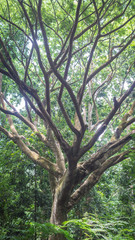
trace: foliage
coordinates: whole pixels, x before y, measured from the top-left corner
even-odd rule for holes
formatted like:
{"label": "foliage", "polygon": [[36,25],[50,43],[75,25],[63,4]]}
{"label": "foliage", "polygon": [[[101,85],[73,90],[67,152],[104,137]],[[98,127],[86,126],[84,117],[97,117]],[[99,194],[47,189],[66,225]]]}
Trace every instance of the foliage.
{"label": "foliage", "polygon": [[[89,207],[89,212],[99,212],[102,218],[92,220],[94,224],[99,224],[101,229],[103,224],[106,237],[106,226],[109,220],[104,221],[106,214],[110,215],[111,209],[115,212],[119,206],[125,218],[132,212],[133,190],[132,174],[134,174],[134,165],[129,159],[134,158],[134,138],[135,106],[134,95],[135,83],[134,79],[135,75],[135,61],[134,57],[135,47],[134,9],[135,5],[133,0],[120,0],[116,1],[108,0],[77,1],[63,0],[5,0],[0,2],[0,120],[1,146],[0,151],[2,156],[0,165],[1,177],[1,207],[2,217],[1,224],[6,237],[28,230],[28,226],[22,224],[26,222],[34,222],[38,234],[43,228],[43,223],[50,218],[50,222],[60,226],[67,218],[67,213],[75,215],[75,207],[82,198],[80,207],[86,211],[86,206],[90,199],[92,203]],[[122,204],[128,206],[125,211],[121,209]],[[116,186],[120,187],[116,195],[112,193],[116,190]],[[52,235],[49,240],[59,239]],[[127,161],[122,165],[117,165],[125,160]],[[109,211],[107,207],[107,200],[109,200]],[[52,208],[48,200],[52,200]],[[60,240],[64,238],[60,233]],[[15,228],[19,226],[20,232]],[[126,178],[126,184],[122,180]],[[83,221],[85,229],[87,227]],[[6,230],[8,225],[10,230]],[[91,226],[94,235],[94,231]]]}
{"label": "foliage", "polygon": [[[68,230],[74,234],[74,239],[88,240],[100,239],[106,239],[106,240],[110,239],[115,240],[120,239],[133,240],[135,235],[134,227],[130,226],[130,230],[128,227],[127,229],[127,222],[125,218],[124,220],[111,216],[110,215],[110,219],[104,218],[100,218],[96,216],[98,215],[90,215],[86,213],[85,212],[85,217],[84,217],[81,219],[74,219],[64,222],[64,226],[68,226]],[[80,232],[77,230],[81,230]]]}
{"label": "foliage", "polygon": [[27,235],[28,227],[27,221],[37,221],[42,222],[50,218],[50,214],[51,201],[50,190],[48,184],[48,178],[47,174],[42,169],[35,165],[27,159],[25,155],[20,151],[12,141],[8,141],[4,136],[1,136],[1,143],[0,154],[1,158],[0,165],[0,239],[29,239],[33,236],[28,234]]}
{"label": "foliage", "polygon": [[[121,224],[121,228],[117,233],[117,229],[114,229],[114,234],[110,232],[110,238],[108,237],[106,239],[134,239],[135,219],[135,204],[134,206],[135,198],[134,190],[135,188],[135,168],[134,155],[131,154],[130,159],[124,161],[116,166],[112,167],[113,168],[107,170],[96,185],[91,192],[86,195],[72,210],[69,215],[69,219],[81,220],[85,216],[85,212],[89,213],[93,213],[92,217],[97,217],[95,218],[105,224],[109,221],[112,221],[113,227],[120,220],[122,220]],[[73,230],[75,239],[78,239],[78,236],[81,236],[81,234],[76,226],[72,230],[72,223],[69,231]],[[89,214],[86,214],[86,219],[89,218]],[[107,230],[104,235],[109,234]],[[123,226],[122,221],[124,224]]]}
{"label": "foliage", "polygon": [[67,240],[73,240],[73,239],[70,234],[67,230],[63,229],[63,227],[54,225],[55,224],[47,223],[42,224],[40,223],[35,222],[32,222],[28,223],[29,225],[28,233],[31,233],[33,235],[36,229],[36,234],[37,238],[46,238],[50,235],[61,234],[65,236]]}

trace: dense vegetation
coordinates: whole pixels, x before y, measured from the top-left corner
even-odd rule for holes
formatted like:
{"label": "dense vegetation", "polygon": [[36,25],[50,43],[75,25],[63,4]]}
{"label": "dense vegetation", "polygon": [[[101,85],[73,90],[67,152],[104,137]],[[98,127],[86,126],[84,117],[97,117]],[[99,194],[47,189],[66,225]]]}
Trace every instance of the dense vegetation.
{"label": "dense vegetation", "polygon": [[[134,206],[135,147],[134,143],[135,135],[135,71],[135,40],[134,29],[135,17],[134,13],[135,5],[134,0],[99,0],[95,1],[81,0],[75,1],[65,0],[5,0],[0,2],[0,150],[0,239],[47,239],[51,240],[76,239],[134,239],[135,235],[134,228],[135,217]],[[59,227],[63,223],[64,228]]]}
{"label": "dense vegetation", "polygon": [[[47,173],[39,167],[30,162],[16,147],[13,142],[3,137],[1,138],[0,153],[1,158],[0,165],[0,239],[24,239],[28,240],[31,239],[36,240],[40,235],[40,230],[44,231],[45,237],[51,230],[48,225],[45,228],[44,223],[49,221],[51,205],[51,195],[49,186]],[[68,231],[73,238],[78,240],[85,239],[88,233],[89,233],[93,240],[95,235],[97,239],[104,239],[103,237],[114,240],[118,239],[134,239],[135,233],[134,231],[135,227],[135,211],[134,207],[135,197],[134,193],[135,183],[134,184],[135,170],[134,155],[131,154],[130,159],[125,161],[121,164],[110,169],[105,173],[98,184],[94,188],[69,214],[68,219],[75,219],[70,223],[68,225]],[[90,226],[94,228],[92,233]],[[83,232],[79,230],[83,228]],[[79,231],[79,238],[78,238],[78,233]]]}

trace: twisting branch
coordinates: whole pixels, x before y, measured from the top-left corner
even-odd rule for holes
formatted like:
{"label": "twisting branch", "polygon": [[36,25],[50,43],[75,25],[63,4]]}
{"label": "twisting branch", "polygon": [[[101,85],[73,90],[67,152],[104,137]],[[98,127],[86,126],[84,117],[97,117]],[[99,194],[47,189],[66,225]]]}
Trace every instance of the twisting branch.
{"label": "twisting branch", "polygon": [[25,70],[24,81],[26,84],[26,80],[27,78],[29,65],[31,60],[34,48],[33,44],[30,52],[29,57],[26,63]]}
{"label": "twisting branch", "polygon": [[[49,145],[49,144],[45,136],[39,132],[35,125],[26,118],[20,114],[12,104],[8,102],[6,98],[5,100],[5,98],[2,92],[1,91],[0,97],[1,101],[3,104],[4,107],[4,103],[3,100],[7,103],[9,107],[10,107],[14,110],[13,112],[8,110],[1,107],[0,106],[0,111],[6,114],[12,115],[18,118],[19,119],[29,127],[30,127],[33,132],[35,132],[35,133],[43,143],[45,143],[48,147]],[[1,80],[0,83],[2,83]]]}
{"label": "twisting branch", "polygon": [[105,24],[103,25],[101,29],[105,28],[107,26],[111,23],[116,20],[122,16],[123,16],[127,9],[130,4],[131,0],[129,0],[126,6],[122,12],[123,13],[121,13],[113,18]]}
{"label": "twisting branch", "polygon": [[103,163],[109,158],[115,154],[120,151],[123,146],[133,139],[132,136],[135,132],[133,131],[131,131],[131,132],[122,138],[112,142],[111,141],[109,142],[104,146],[100,148],[97,152],[98,153],[93,154],[90,159],[89,159],[85,162],[80,165],[83,168],[88,170],[88,173],[91,173],[93,170],[92,168],[94,168],[94,170],[102,164]]}
{"label": "twisting branch", "polygon": [[19,113],[17,112],[16,108],[11,105],[4,97],[2,93],[1,96],[6,102],[14,111],[14,112],[11,111],[3,108],[1,107],[0,106],[0,111],[4,113],[9,115],[13,115],[17,117],[18,118],[28,126],[34,131],[38,131],[37,130],[34,125]]}
{"label": "twisting branch", "polygon": [[95,0],[93,0],[93,3],[95,10],[97,18],[98,30],[98,34],[100,34],[100,28],[101,30],[100,21],[99,14]]}
{"label": "twisting branch", "polygon": [[99,168],[92,172],[80,187],[71,195],[68,205],[68,211],[70,211],[73,207],[84,195],[85,194],[98,182],[101,176],[105,171],[105,170],[118,163],[128,158],[128,154],[130,153],[130,150],[129,150],[106,160]]}
{"label": "twisting branch", "polygon": [[[93,0],[94,8],[95,6],[95,11],[97,16],[97,20],[96,21],[98,24],[98,32],[97,37],[94,44],[92,49],[91,52],[87,65],[86,71],[85,72],[83,84],[79,91],[78,95],[79,97],[79,102],[80,104],[83,96],[83,95],[86,83],[87,83],[99,72],[97,71],[96,71],[93,73],[87,78],[89,67],[92,59],[93,53],[96,47],[97,43],[99,39],[101,30],[105,27],[103,26],[101,29],[100,22],[99,14],[98,12],[95,1]],[[130,44],[130,40],[129,39],[129,44],[127,43],[119,52],[119,54],[118,53],[114,56],[110,58],[110,60],[98,68],[101,69],[98,71],[101,71],[102,67],[104,68],[105,67],[112,62],[121,52],[125,50],[126,47]],[[122,13],[116,17],[112,19],[114,20],[113,21],[117,19],[119,17],[123,15],[127,8],[130,2],[129,0],[129,2]],[[120,26],[123,27],[126,23],[123,25]],[[134,16],[130,19],[131,20]],[[134,38],[133,36],[133,38],[132,41]]]}
{"label": "twisting branch", "polygon": [[[30,87],[25,84],[26,83],[20,80],[17,72],[12,63],[11,58],[10,61],[12,68],[8,65],[4,58],[2,54],[0,52],[0,57],[4,66],[8,69],[9,73],[10,74],[12,79],[16,82],[19,87],[19,89],[22,94],[26,99],[29,103],[32,108],[42,119],[46,121],[47,120],[54,133],[61,145],[64,151],[66,152],[69,150],[69,146],[65,140],[63,138],[61,134],[58,130],[55,125],[51,119],[49,115],[49,111],[50,99],[48,102],[48,113],[45,109],[37,93],[37,91]],[[20,4],[29,23],[29,24],[32,34],[34,41],[34,45],[37,51],[38,58],[41,69],[44,74],[48,79],[48,77],[42,63],[40,56],[39,48],[38,47],[33,29],[32,24],[30,20],[24,7],[22,2],[20,2]],[[26,93],[26,92],[32,96],[35,100],[39,108],[40,109],[37,109],[30,99]],[[1,39],[1,41],[4,49],[7,53],[7,51],[2,41]],[[47,95],[49,92],[50,91],[47,91]],[[10,57],[8,53],[6,54]],[[48,89],[47,86],[46,89]]]}
{"label": "twisting branch", "polygon": [[[75,36],[74,40],[78,39],[79,38],[85,33],[97,24],[97,18],[96,21],[95,21],[87,27],[81,32]],[[102,4],[102,5],[97,11],[99,10],[99,17],[101,13],[105,6],[105,4]],[[94,10],[93,12],[90,16],[96,12]],[[106,3],[108,2],[107,0]],[[100,19],[101,21],[101,16]]]}
{"label": "twisting branch", "polygon": [[87,10],[92,3],[92,0],[83,10],[80,14],[79,17]]}
{"label": "twisting branch", "polygon": [[[21,80],[18,85],[18,81],[17,82],[18,86],[19,84],[20,91],[25,98],[29,103],[32,108],[41,118],[42,119],[46,121],[47,120],[56,137],[60,143],[60,144],[65,152],[68,152],[69,148],[69,145],[67,143],[63,138],[61,134],[58,130],[55,125],[51,119],[49,114],[46,111],[43,106],[43,105],[40,100],[39,96],[37,95],[37,91],[32,88],[29,87],[23,82]],[[37,103],[39,107],[39,109],[36,108],[36,107],[25,92],[25,91],[32,96],[33,96]],[[39,110],[40,108],[41,110],[41,111]]]}
{"label": "twisting branch", "polygon": [[42,112],[37,109],[30,99],[25,93],[26,92],[22,92],[22,93],[29,103],[32,108],[41,118],[42,119],[45,121],[47,120],[48,124],[51,128],[60,144],[61,145],[63,150],[67,153],[69,151],[70,147],[69,145],[64,139],[60,132],[55,125],[52,120],[50,116],[46,111],[43,106],[43,105],[40,100],[38,96],[35,91],[35,95],[33,96],[34,93],[32,89],[29,92],[29,89],[26,89],[36,100],[37,103],[42,110]]}
{"label": "twisting branch", "polygon": [[[105,7],[107,4],[108,2],[108,5],[105,9],[105,10],[102,15],[101,14],[100,20],[103,19],[103,18],[107,12],[110,7],[115,3],[115,0],[110,0],[112,1],[107,0],[105,3],[103,0],[103,6]],[[100,12],[101,13],[104,8],[102,8]]]}
{"label": "twisting branch", "polygon": [[83,96],[84,92],[87,82],[87,78],[91,62],[92,62],[93,55],[97,45],[98,41],[100,37],[99,33],[96,37],[95,41],[91,50],[89,58],[87,64],[85,72],[82,86],[79,91],[78,96],[79,105],[81,105],[81,103]]}
{"label": "twisting branch", "polygon": [[[133,16],[127,20],[127,21],[118,27],[114,29],[113,30],[108,32],[105,34],[101,34],[101,37],[105,37],[117,31],[122,28],[130,21],[134,18],[135,18],[135,15]],[[102,29],[104,28],[103,26]]]}
{"label": "twisting branch", "polygon": [[[3,55],[1,50],[0,53],[0,59],[5,68],[8,70],[8,73],[11,78],[18,83],[20,81],[18,80],[19,78],[18,74],[13,64],[10,56],[7,50],[6,49],[4,44],[0,36],[0,42],[5,52],[7,59],[5,60],[4,56]],[[11,66],[11,68],[9,64],[8,64],[6,60],[7,60],[10,62]],[[3,72],[4,74],[4,71]]]}
{"label": "twisting branch", "polygon": [[[74,24],[72,30],[70,39],[69,44],[69,52],[67,62],[65,69],[64,76],[64,81],[68,80],[67,79],[69,69],[71,61],[72,55],[72,51],[73,41],[77,26],[79,17],[79,12],[81,4],[82,1],[80,0],[78,3],[77,9],[76,12],[76,16]],[[66,121],[73,132],[77,135],[79,134],[79,130],[78,132],[77,130],[72,124],[69,118],[63,105],[61,100],[63,91],[64,85],[62,84],[59,94],[58,98],[58,102],[60,106],[62,112],[66,120]]]}
{"label": "twisting branch", "polygon": [[[63,61],[68,53],[68,47],[65,52],[65,49],[66,45],[70,37],[72,31],[72,27],[71,30],[69,32],[67,37],[66,38],[65,42],[64,42],[60,52],[56,58],[54,59],[54,63],[55,65],[62,55],[62,60],[61,58],[60,62],[64,62]],[[60,66],[62,64],[58,63],[60,64],[56,64]]]}
{"label": "twisting branch", "polygon": [[133,131],[121,139],[118,139],[118,140],[114,142],[110,142],[106,144],[106,145],[102,147],[87,160],[85,162],[79,163],[76,170],[75,181],[75,185],[77,185],[84,179],[94,171],[100,167],[104,162],[112,156],[117,153],[121,150],[123,146],[133,139],[132,136],[135,132]]}
{"label": "twisting branch", "polygon": [[[79,20],[79,22],[83,21],[92,16],[95,12],[94,10],[92,13],[86,16]],[[80,17],[83,13],[83,11],[84,13],[87,9],[92,3],[92,2],[89,4],[88,5],[82,12],[81,14],[80,12]]]}
{"label": "twisting branch", "polygon": [[133,118],[128,121],[128,117],[129,118],[132,116],[133,112],[135,109],[135,100],[132,105],[130,111],[129,109],[128,113],[125,114],[122,119],[121,122],[115,131],[114,135],[112,136],[111,141],[115,141],[115,140],[120,138],[121,134],[125,128],[135,121],[135,118]]}
{"label": "twisting branch", "polygon": [[[9,78],[13,79],[13,76],[8,72],[4,69],[0,68],[0,73],[4,74],[4,75],[9,77]],[[0,54],[0,59],[1,57],[1,52]]]}
{"label": "twisting branch", "polygon": [[64,86],[67,90],[74,104],[78,117],[82,127],[82,129],[84,129],[84,125],[83,118],[82,118],[78,104],[78,103],[74,94],[70,86],[63,78],[57,70],[55,66],[51,56],[47,38],[45,29],[42,21],[41,12],[41,8],[42,0],[39,0],[38,11],[38,15],[41,28],[44,40],[44,43],[46,51],[47,57],[51,67],[52,68],[54,73],[59,80]]}
{"label": "twisting branch", "polygon": [[[57,63],[56,68],[57,70],[65,61],[66,63],[67,59],[66,57],[68,53],[69,49],[69,48],[68,46],[64,53],[62,57],[58,63]],[[82,47],[72,53],[72,56],[74,56],[74,55],[82,50],[88,46],[92,43],[92,38],[89,43],[86,44]],[[62,56],[62,49],[60,54],[59,54],[57,59],[61,58],[60,57],[61,54]],[[48,73],[48,75],[52,73],[52,70],[49,70]],[[54,65],[57,61],[56,60],[55,58],[54,63]]]}
{"label": "twisting branch", "polygon": [[46,93],[47,107],[47,111],[49,115],[51,114],[50,103],[50,97],[49,84],[49,80],[48,75],[42,62],[41,57],[40,51],[38,46],[36,38],[36,34],[34,32],[32,23],[23,4],[22,1],[19,0],[20,6],[21,6],[25,16],[28,22],[30,29],[33,39],[34,46],[36,50],[38,59],[39,65],[43,73],[46,84]]}
{"label": "twisting branch", "polygon": [[73,22],[73,19],[71,15],[66,11],[64,7],[62,7],[62,5],[58,2],[60,1],[56,0],[61,9],[67,14],[65,15],[68,15],[72,20]]}
{"label": "twisting branch", "polygon": [[97,122],[99,122],[99,118],[98,111],[96,104],[96,99],[99,93],[107,82],[109,84],[111,81],[113,77],[113,73],[112,72],[109,74],[108,75],[104,82],[96,88],[97,89],[93,92],[92,97],[93,102],[96,114]]}
{"label": "twisting branch", "polygon": [[12,22],[9,20],[8,20],[1,15],[0,14],[0,18],[1,18],[5,21],[16,27],[18,29],[32,42],[33,42],[33,41],[25,31],[16,24]]}
{"label": "twisting branch", "polygon": [[25,154],[31,159],[32,159],[33,162],[39,165],[45,169],[50,173],[53,174],[53,175],[58,177],[60,174],[60,172],[56,164],[53,163],[44,157],[40,156],[38,153],[31,150],[28,147],[21,139],[21,137],[17,135],[16,135],[11,138],[18,146],[22,151]]}
{"label": "twisting branch", "polygon": [[95,143],[101,134],[103,133],[107,126],[114,116],[118,109],[126,98],[128,97],[135,87],[135,81],[134,81],[130,88],[123,95],[117,102],[117,103],[110,112],[106,118],[103,123],[96,132],[87,145],[83,146],[79,153],[79,158],[87,152]]}
{"label": "twisting branch", "polygon": [[63,40],[61,36],[50,26],[44,22],[44,25],[54,32],[56,35],[56,37],[57,35],[60,40],[63,46]]}
{"label": "twisting branch", "polygon": [[66,82],[67,77],[70,64],[72,55],[72,49],[74,37],[77,27],[79,17],[79,13],[82,1],[83,0],[79,0],[78,2],[78,6],[77,7],[75,20],[72,30],[70,39],[69,44],[69,51],[67,63],[65,68],[64,79]]}
{"label": "twisting branch", "polygon": [[72,131],[73,132],[78,136],[80,136],[80,135],[79,131],[75,128],[71,122],[69,117],[66,112],[62,102],[61,99],[60,100],[58,96],[58,102],[61,109],[63,115],[68,125]]}
{"label": "twisting branch", "polygon": [[95,21],[91,24],[85,29],[81,32],[75,36],[74,40],[77,40],[79,38],[86,32],[97,24],[97,20]]}
{"label": "twisting branch", "polygon": [[102,70],[106,67],[113,61],[115,60],[113,59],[115,59],[129,46],[135,38],[135,36],[132,36],[128,42],[124,45],[118,53],[113,56],[107,61],[98,68],[92,73],[88,76],[87,81],[87,83],[96,75]]}
{"label": "twisting branch", "polygon": [[[41,166],[47,170],[49,172],[55,176],[61,175],[57,166],[57,165],[51,162],[47,159],[43,157],[40,156],[37,152],[30,150],[30,148],[22,141],[22,137],[18,134],[18,132],[15,127],[13,121],[11,117],[11,115],[13,115],[17,117],[33,130],[35,131],[35,126],[26,119],[20,114],[17,112],[12,112],[6,109],[6,108],[5,104],[3,100],[3,96],[1,93],[1,98],[2,106],[4,107],[0,107],[0,111],[1,111],[6,114],[9,124],[10,128],[12,133],[9,132],[1,126],[0,127],[0,131],[1,131],[8,137],[14,141],[22,151],[24,153],[35,163]],[[40,140],[42,138],[43,140],[43,136],[39,133],[38,132],[37,136],[40,136]],[[15,111],[15,108],[7,101],[7,102]]]}

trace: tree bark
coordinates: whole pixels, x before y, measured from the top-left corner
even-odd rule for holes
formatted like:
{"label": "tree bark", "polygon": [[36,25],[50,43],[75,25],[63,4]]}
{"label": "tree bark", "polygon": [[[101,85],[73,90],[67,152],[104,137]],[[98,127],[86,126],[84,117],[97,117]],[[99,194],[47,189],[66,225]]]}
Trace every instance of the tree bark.
{"label": "tree bark", "polygon": [[[54,197],[52,208],[51,214],[50,223],[57,225],[62,225],[63,222],[67,220],[67,215],[66,206],[63,205],[65,204],[59,201],[58,190],[57,190]],[[65,236],[61,234],[55,234],[57,235],[53,235],[49,237],[49,240],[66,240]]]}
{"label": "tree bark", "polygon": [[[53,196],[53,201],[51,213],[50,223],[54,224],[58,226],[62,225],[63,222],[67,220],[68,206],[69,199],[71,195],[73,188],[74,184],[74,180],[75,172],[74,170],[70,171],[71,170],[66,170],[65,174],[63,176],[59,181],[56,186],[54,195]],[[49,240],[65,240],[66,238],[61,234],[57,234],[59,235],[54,235],[49,237]]]}

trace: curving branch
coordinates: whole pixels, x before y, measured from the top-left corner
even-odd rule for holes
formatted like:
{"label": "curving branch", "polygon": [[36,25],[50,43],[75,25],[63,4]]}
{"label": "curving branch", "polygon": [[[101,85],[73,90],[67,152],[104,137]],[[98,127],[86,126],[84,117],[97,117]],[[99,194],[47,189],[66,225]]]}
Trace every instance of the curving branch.
{"label": "curving branch", "polygon": [[61,109],[61,111],[68,125],[72,131],[74,133],[78,136],[80,136],[80,132],[75,128],[71,122],[71,121],[67,113],[66,112],[62,102],[59,96],[58,98],[58,102]]}
{"label": "curving branch", "polygon": [[[11,75],[11,78],[15,81],[18,86],[20,91],[29,103],[32,108],[41,118],[42,119],[46,121],[47,119],[47,121],[61,145],[64,151],[66,152],[69,150],[69,146],[67,142],[63,139],[63,137],[59,131],[56,127],[51,118],[49,114],[45,109],[37,93],[37,90],[34,89],[26,85],[26,83],[20,80],[17,72],[15,68],[3,42],[0,37],[0,42],[1,42],[4,49],[7,54],[8,57],[12,68],[11,68],[4,58],[1,52],[0,53],[0,58],[3,64],[7,69],[9,72],[7,75],[7,71],[6,74],[7,76],[8,74]],[[39,109],[36,107],[26,93],[27,93],[34,98],[39,108]],[[5,73],[5,71],[3,71],[1,72]],[[49,104],[50,106],[50,101]]]}
{"label": "curving branch", "polygon": [[100,36],[101,35],[97,34],[96,38],[91,50],[89,58],[87,64],[85,72],[82,86],[79,91],[78,96],[79,105],[81,105],[81,103],[85,89],[87,82],[87,78],[91,62],[92,62],[93,55],[97,45],[98,41],[100,37]]}
{"label": "curving branch", "polygon": [[52,59],[50,52],[48,41],[45,29],[42,21],[41,12],[41,8],[42,0],[40,0],[39,3],[38,9],[38,13],[39,21],[43,36],[44,41],[44,45],[46,50],[47,57],[51,67],[54,73],[59,80],[67,90],[73,102],[79,119],[82,129],[84,129],[84,124],[83,119],[81,115],[78,103],[74,94],[71,87],[70,86],[64,79],[57,70]]}
{"label": "curving branch", "polygon": [[87,145],[83,146],[80,150],[78,156],[79,154],[79,158],[85,154],[95,143],[99,137],[104,131],[109,123],[112,119],[119,108],[125,99],[128,97],[135,87],[135,81],[134,81],[130,88],[124,93],[122,97],[118,100],[116,106],[115,104],[113,108],[110,112],[102,124],[91,139]]}
{"label": "curving branch", "polygon": [[72,17],[65,9],[60,3],[58,0],[56,0],[56,1],[60,7],[66,14],[66,15],[70,17],[73,22],[73,18]]}
{"label": "curving branch", "polygon": [[[12,140],[14,141],[24,154],[25,154],[35,163],[41,166],[47,170],[49,172],[55,176],[56,176],[60,175],[60,171],[58,169],[57,165],[53,163],[44,157],[41,157],[37,151],[33,151],[26,145],[22,139],[24,138],[18,134],[18,132],[15,127],[13,121],[11,117],[11,115],[17,115],[6,109],[6,107],[4,103],[4,101],[2,101],[3,108],[0,107],[0,111],[1,111],[6,114],[9,124],[11,131],[11,133],[5,129],[1,126],[0,127],[0,131],[1,131],[8,137]],[[24,121],[23,117],[20,116],[22,121],[23,119]],[[25,120],[25,124],[27,122],[28,125],[28,121]]]}
{"label": "curving branch", "polygon": [[72,52],[73,42],[75,34],[77,27],[79,17],[79,13],[82,1],[83,0],[79,0],[78,3],[78,5],[76,11],[76,15],[74,24],[72,30],[69,43],[69,50],[67,62],[65,69],[64,76],[64,80],[66,81],[68,73],[69,67],[71,62]]}
{"label": "curving branch", "polygon": [[0,18],[1,18],[5,21],[16,27],[18,29],[32,42],[33,42],[33,41],[25,31],[16,24],[9,20],[5,18],[1,15],[0,14]]}
{"label": "curving branch", "polygon": [[97,18],[98,30],[98,34],[100,34],[101,27],[100,24],[100,18],[99,14],[95,0],[93,0],[93,4],[95,9],[95,11]]}
{"label": "curving branch", "polygon": [[[105,34],[101,34],[101,37],[105,37],[112,34],[113,33],[119,30],[120,29],[121,29],[129,22],[134,18],[135,18],[135,15],[130,18],[124,23],[118,27],[114,29],[113,30],[108,32]],[[104,27],[101,28],[104,29]]]}
{"label": "curving branch", "polygon": [[134,34],[130,39],[121,49],[118,53],[113,56],[111,56],[111,58],[103,64],[92,73],[89,75],[87,79],[87,83],[96,75],[102,70],[106,67],[112,62],[115,60],[113,59],[115,59],[129,46],[135,38]]}
{"label": "curving branch", "polygon": [[111,141],[115,141],[115,140],[120,138],[121,134],[125,128],[135,121],[135,118],[134,117],[130,119],[129,119],[132,115],[135,109],[135,101],[134,101],[130,109],[123,117],[120,124],[119,125],[116,129],[114,134],[111,139]]}
{"label": "curving branch", "polygon": [[102,164],[108,159],[117,153],[121,150],[123,146],[133,139],[132,135],[135,133],[134,131],[133,131],[129,133],[129,134],[122,138],[117,140],[118,141],[111,142],[111,141],[104,146],[102,147],[87,160],[84,162],[78,164],[77,167],[76,171],[74,184],[77,185],[81,183],[81,181],[91,174],[94,171],[101,167]]}
{"label": "curving branch", "polygon": [[46,84],[46,93],[47,107],[47,111],[49,115],[51,114],[50,103],[50,97],[49,84],[49,80],[48,75],[46,71],[42,61],[40,52],[36,37],[37,34],[35,33],[34,32],[32,23],[24,6],[22,1],[19,1],[21,7],[28,22],[32,36],[33,39],[33,43],[36,50],[39,64],[40,67],[44,76],[44,77]]}
{"label": "curving branch", "polygon": [[76,190],[75,191],[71,196],[68,203],[67,211],[70,211],[74,206],[86,193],[90,191],[93,186],[97,183],[102,175],[105,171],[107,169],[116,164],[117,164],[122,161],[128,158],[128,154],[130,153],[130,150],[128,150],[118,155],[108,159],[97,169],[91,173],[81,186]]}
{"label": "curving branch", "polygon": [[123,13],[121,13],[117,15],[106,23],[106,24],[103,25],[101,29],[105,28],[107,26],[111,23],[113,22],[122,16],[123,16],[129,6],[131,2],[131,0],[129,0],[126,6],[122,12]]}

